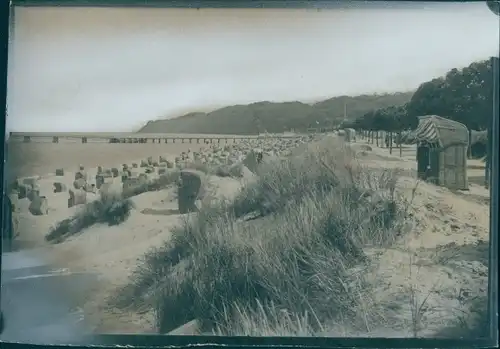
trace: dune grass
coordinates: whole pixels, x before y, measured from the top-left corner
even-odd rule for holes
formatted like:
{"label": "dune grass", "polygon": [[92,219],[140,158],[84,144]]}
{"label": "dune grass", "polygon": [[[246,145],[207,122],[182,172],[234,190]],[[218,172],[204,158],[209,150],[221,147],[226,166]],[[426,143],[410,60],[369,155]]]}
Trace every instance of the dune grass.
{"label": "dune grass", "polygon": [[146,179],[140,182],[130,186],[124,186],[122,197],[124,198],[128,198],[139,195],[143,193],[165,189],[175,184],[178,180],[180,176],[180,171],[177,169],[172,169],[163,174],[156,178]]}
{"label": "dune grass", "polygon": [[[142,311],[155,310],[158,332],[165,333],[195,318],[202,322],[204,329],[223,335],[320,335],[331,323],[348,322],[350,327],[366,329],[378,315],[367,309],[365,295],[369,288],[353,270],[369,262],[363,251],[363,246],[388,246],[402,234],[407,203],[395,194],[398,172],[366,170],[354,161],[352,151],[331,138],[309,147],[302,154],[260,166],[258,179],[244,187],[234,201],[205,203],[198,214],[188,215],[172,233],[172,238],[163,245],[148,252],[131,277],[131,283],[125,287],[113,301],[116,306],[123,308],[131,307]],[[261,217],[248,222],[249,215]]]}
{"label": "dune grass", "polygon": [[[93,225],[99,223],[103,223],[111,225],[117,225],[123,223],[129,217],[130,213],[134,206],[130,198],[148,192],[162,190],[176,184],[180,175],[180,169],[172,169],[156,178],[146,179],[130,186],[125,186],[122,192],[118,193],[100,192],[97,200],[87,203],[76,213],[71,217],[58,222],[46,235],[46,240],[55,243],[60,243],[70,236],[76,234]],[[184,168],[189,169],[194,169],[209,174],[214,172],[206,165],[193,162],[188,162]]]}
{"label": "dune grass", "polygon": [[208,164],[194,161],[184,162],[183,168],[197,170],[206,174],[221,177],[241,178],[243,175],[242,169],[243,163],[236,163],[231,165],[227,164]]}
{"label": "dune grass", "polygon": [[245,166],[241,163],[234,163],[236,164],[228,165],[220,165],[216,167],[213,171],[213,174],[219,177],[241,178],[243,177],[243,166]]}
{"label": "dune grass", "polygon": [[123,223],[129,216],[133,207],[133,203],[130,199],[123,198],[121,194],[114,194],[102,193],[98,199],[86,204],[75,214],[71,217],[57,223],[48,233],[45,237],[46,240],[53,243],[60,243],[70,236],[74,235],[91,226],[98,223],[103,223],[111,226]]}
{"label": "dune grass", "polygon": [[58,222],[48,233],[45,238],[48,241],[54,243],[60,243],[70,236],[74,235],[91,226],[100,223],[107,224],[111,226],[121,224],[127,220],[134,206],[131,197],[147,192],[161,190],[175,184],[179,177],[179,171],[173,170],[157,178],[147,179],[139,183],[124,188],[123,192],[105,191],[100,191],[97,199],[91,202],[87,203],[77,212],[71,217]]}

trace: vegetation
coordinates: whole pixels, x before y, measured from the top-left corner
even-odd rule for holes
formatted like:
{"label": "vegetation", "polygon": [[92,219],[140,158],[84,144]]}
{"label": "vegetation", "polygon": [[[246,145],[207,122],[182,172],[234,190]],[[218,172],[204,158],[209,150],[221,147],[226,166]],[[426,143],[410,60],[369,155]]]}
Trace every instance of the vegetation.
{"label": "vegetation", "polygon": [[128,218],[133,207],[133,204],[131,200],[123,198],[121,194],[115,194],[101,193],[100,197],[96,200],[88,203],[72,217],[64,220],[56,224],[45,237],[47,241],[54,243],[60,243],[70,236],[74,235],[91,226],[98,223],[107,224],[111,226],[120,224]]}
{"label": "vegetation", "polygon": [[57,223],[49,232],[45,237],[47,241],[54,243],[60,243],[70,236],[74,235],[95,224],[119,225],[127,220],[134,206],[131,197],[147,192],[160,190],[167,188],[175,183],[179,177],[179,171],[173,170],[157,178],[150,180],[146,180],[135,185],[124,188],[123,192],[101,191],[99,198],[86,204],[77,212],[71,217]]}
{"label": "vegetation", "polygon": [[415,117],[419,115],[434,114],[446,117],[464,124],[470,129],[479,130],[483,130],[488,128],[491,122],[493,113],[493,80],[494,76],[492,62],[494,59],[498,62],[498,58],[493,58],[486,60],[472,63],[469,66],[459,70],[454,68],[448,72],[445,76],[434,79],[421,85],[417,90],[407,106],[407,112],[409,117]]}
{"label": "vegetation", "polygon": [[124,186],[122,197],[126,199],[144,193],[152,191],[156,191],[164,189],[174,184],[178,181],[180,172],[176,169],[170,170],[156,178],[148,179],[144,178],[144,180],[138,183],[131,186]]}
{"label": "vegetation", "polygon": [[359,129],[372,130],[397,131],[415,128],[418,123],[417,117],[423,115],[439,115],[463,123],[471,130],[486,130],[490,128],[493,112],[493,78],[498,75],[493,72],[493,60],[498,66],[498,57],[493,57],[487,60],[475,62],[462,69],[451,69],[446,75],[421,84],[407,103],[403,105],[394,105],[370,111],[347,125]]}
{"label": "vegetation", "polygon": [[[59,222],[52,228],[46,236],[46,240],[53,243],[60,243],[70,236],[74,235],[95,224],[102,223],[110,225],[118,225],[127,220],[134,205],[130,198],[139,195],[143,193],[165,189],[175,184],[179,178],[179,170],[171,170],[157,178],[145,180],[132,186],[126,186],[121,193],[101,191],[98,199],[88,203],[72,217]],[[190,162],[185,165],[185,168],[195,169],[207,173],[211,173],[215,171],[217,175],[224,176],[239,177],[242,175],[238,171],[238,167],[233,166],[228,168],[220,167],[211,170],[206,165]]]}
{"label": "vegetation", "polygon": [[[304,131],[311,127],[320,128],[327,128],[341,124],[345,127],[376,131],[391,131],[395,132],[417,128],[418,122],[417,117],[423,115],[439,115],[463,123],[471,130],[489,130],[493,112],[493,61],[499,62],[497,57],[473,63],[461,69],[453,68],[444,76],[436,78],[421,84],[415,92],[378,95],[365,95],[353,97],[340,96],[311,105],[299,102],[272,103],[264,102],[226,107],[209,113],[192,113],[173,119],[151,121],[138,132],[152,132],[197,133],[256,134],[266,131],[275,133],[292,130]],[[348,123],[343,123],[345,105],[347,108],[349,119]],[[485,149],[478,156],[484,156],[486,147],[481,147]]]}
{"label": "vegetation", "polygon": [[242,178],[243,176],[243,164],[241,163],[235,163],[237,164],[229,165],[221,165],[216,167],[213,173],[217,176],[219,177],[223,177]]}
{"label": "vegetation", "polygon": [[404,233],[403,223],[407,217],[407,203],[394,192],[399,174],[393,171],[374,172],[354,163],[349,149],[333,138],[310,146],[303,153],[260,167],[258,180],[246,185],[234,200],[227,202],[206,202],[198,214],[188,216],[172,234],[172,238],[163,245],[148,252],[131,278],[131,284],[124,288],[115,304],[122,308],[133,308],[140,310],[154,309],[159,331],[165,333],[193,319],[198,319],[206,328],[223,335],[320,335],[324,329],[332,323],[348,323],[350,328],[367,329],[380,315],[376,306],[366,308],[370,290],[361,276],[352,274],[353,267],[363,266],[368,260],[364,252],[364,246],[388,246]]}
{"label": "vegetation", "polygon": [[298,131],[304,131],[312,127],[322,127],[326,128],[338,125],[344,119],[344,106],[346,106],[349,119],[356,119],[369,111],[395,105],[402,105],[409,101],[413,92],[376,95],[364,95],[352,97],[346,96],[336,97],[310,105],[299,102],[286,102],[282,103],[260,102],[247,105],[238,105],[222,108],[209,113],[191,113],[172,119],[151,121],[138,132],[149,133],[165,132],[172,133],[238,134],[256,134],[265,132],[276,133],[293,130]]}
{"label": "vegetation", "polygon": [[493,61],[498,67],[498,57],[493,57],[487,60],[473,63],[462,69],[452,69],[446,75],[421,84],[408,103],[401,105],[396,105],[370,111],[355,120],[350,121],[342,126],[372,131],[386,131],[395,132],[404,131],[417,128],[418,122],[418,116],[427,115],[438,115],[462,123],[467,126],[469,130],[488,130],[488,136],[481,139],[476,139],[471,146],[471,155],[477,158],[485,157],[491,147],[491,123],[493,119],[493,79],[495,75],[493,71]]}

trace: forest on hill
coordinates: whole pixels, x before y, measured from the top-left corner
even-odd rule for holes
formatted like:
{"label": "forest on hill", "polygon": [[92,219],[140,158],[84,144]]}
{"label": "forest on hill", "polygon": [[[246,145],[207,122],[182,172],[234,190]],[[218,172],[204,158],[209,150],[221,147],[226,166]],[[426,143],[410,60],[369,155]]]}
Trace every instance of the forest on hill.
{"label": "forest on hill", "polygon": [[300,102],[270,102],[266,101],[243,105],[236,105],[224,107],[208,113],[200,112],[194,112],[174,118],[150,121],[137,132],[144,133],[190,133],[213,134],[256,134],[265,132],[278,133],[293,130],[297,132],[305,131],[309,128],[328,128],[340,124],[344,118],[344,106],[347,112],[348,120],[354,120],[360,118],[368,112],[392,106],[398,106],[403,105],[411,99],[413,92],[352,96],[338,96],[313,104],[308,104]]}
{"label": "forest on hill", "polygon": [[435,78],[421,84],[407,103],[394,105],[370,111],[355,120],[343,126],[357,129],[391,131],[397,131],[413,129],[418,125],[418,116],[427,115],[438,115],[464,124],[470,130],[491,130],[490,126],[493,119],[494,91],[494,77],[498,78],[498,57],[492,57],[485,60],[474,62],[468,66],[461,69],[453,68],[443,76]]}
{"label": "forest on hill", "polygon": [[[460,69],[454,68],[444,75],[423,83],[413,92],[352,96],[339,96],[313,104],[308,104],[296,101],[279,103],[266,101],[243,105],[228,106],[208,113],[195,112],[174,118],[150,121],[138,132],[149,133],[190,133],[223,134],[256,134],[265,132],[278,133],[293,130],[298,132],[305,131],[309,128],[329,128],[340,124],[344,127],[369,130],[394,131],[413,129],[419,124],[417,117],[423,115],[437,115],[463,123],[471,130],[488,130],[492,120],[493,110],[493,66],[498,64],[498,57],[492,57],[488,59],[472,63],[468,66]],[[344,123],[344,106],[347,110],[348,122]]]}

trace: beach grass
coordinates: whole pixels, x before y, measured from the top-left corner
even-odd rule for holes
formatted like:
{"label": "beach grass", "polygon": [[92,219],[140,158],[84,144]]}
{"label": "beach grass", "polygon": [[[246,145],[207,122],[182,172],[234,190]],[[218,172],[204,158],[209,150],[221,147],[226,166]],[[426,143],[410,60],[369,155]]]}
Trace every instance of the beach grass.
{"label": "beach grass", "polygon": [[407,203],[395,194],[398,172],[386,170],[375,172],[358,164],[352,151],[342,143],[328,139],[309,146],[299,154],[272,162],[259,168],[257,180],[243,187],[234,200],[227,202],[205,202],[198,214],[186,216],[172,234],[172,238],[146,254],[131,278],[131,283],[121,290],[116,302],[119,307],[155,311],[158,332],[165,333],[193,319],[200,320],[204,329],[223,335],[322,335],[332,323],[349,322],[350,328],[365,328],[379,316],[377,309],[366,306],[370,288],[354,271],[370,262],[364,252],[364,246],[389,246],[402,235]]}

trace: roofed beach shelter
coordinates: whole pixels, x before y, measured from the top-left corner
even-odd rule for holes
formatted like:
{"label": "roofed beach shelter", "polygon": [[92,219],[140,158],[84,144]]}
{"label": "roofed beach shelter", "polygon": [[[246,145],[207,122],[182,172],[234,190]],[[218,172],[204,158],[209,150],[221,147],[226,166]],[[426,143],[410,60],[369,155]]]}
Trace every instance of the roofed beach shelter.
{"label": "roofed beach shelter", "polygon": [[417,143],[417,167],[418,177],[431,182],[437,185],[457,190],[468,190],[467,163],[467,154],[469,143],[469,132],[466,126],[461,123],[435,115],[419,116],[419,124],[413,135],[414,137],[413,143]]}

